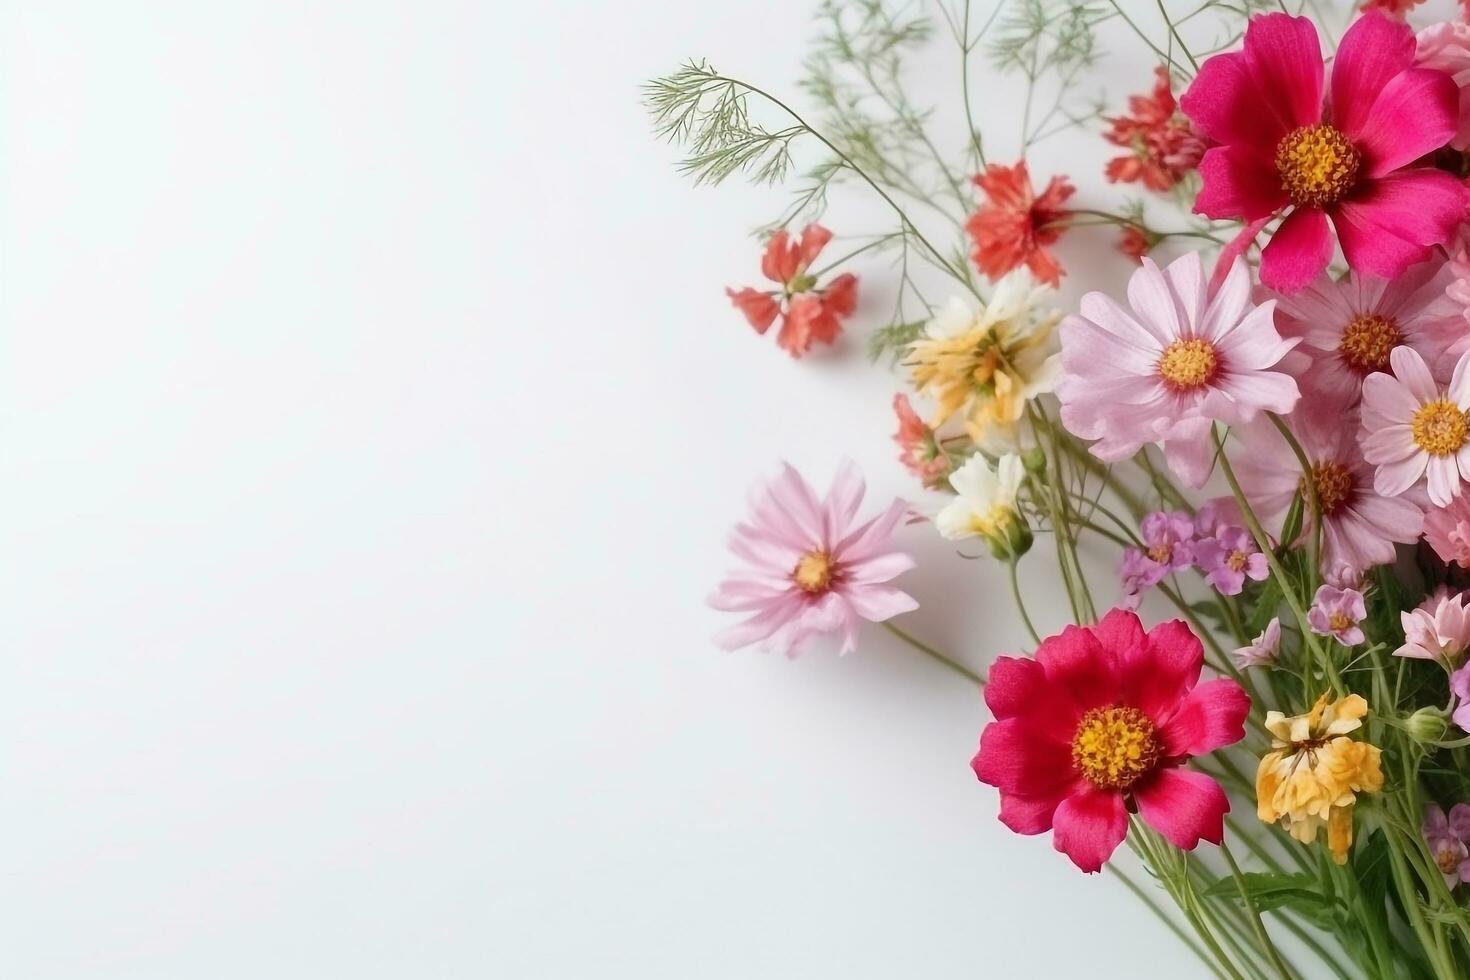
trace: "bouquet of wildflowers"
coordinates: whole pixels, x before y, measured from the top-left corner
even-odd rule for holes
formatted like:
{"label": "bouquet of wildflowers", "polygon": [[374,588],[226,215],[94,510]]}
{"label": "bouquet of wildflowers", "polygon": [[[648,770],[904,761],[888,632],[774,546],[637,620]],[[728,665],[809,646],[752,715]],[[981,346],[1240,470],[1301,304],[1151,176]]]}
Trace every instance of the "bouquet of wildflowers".
{"label": "bouquet of wildflowers", "polygon": [[[784,98],[697,60],[646,87],[656,130],[684,148],[683,172],[711,184],[737,174],[795,191],[762,236],[761,283],[727,290],[736,315],[797,359],[831,344],[859,315],[859,279],[842,267],[864,252],[891,256],[891,281],[867,344],[911,389],[894,396],[899,459],[916,480],[915,499],[865,511],[863,477],[848,463],[821,494],[789,465],[757,490],[729,542],[740,564],[710,601],[738,617],[719,639],[729,649],[760,643],[794,655],[822,635],[855,649],[863,622],[877,623],[982,687],[991,716],[971,765],[1011,831],[1043,835],[1082,872],[1100,872],[1126,843],[1149,875],[1124,881],[1219,977],[1461,978],[1470,970],[1470,600],[1470,26],[1462,9],[1393,0],[1350,5],[1319,0],[934,0],[925,8],[873,0],[827,0],[799,98]],[[893,541],[901,525],[920,523],[972,554],[978,544],[1007,577],[1033,648],[999,655],[982,672],[947,656],[892,622],[920,604],[895,581],[915,564]],[[1058,297],[1067,238],[1101,225],[1136,265],[1130,275],[1064,309]],[[1085,200],[1066,175],[1034,174],[1026,159],[1057,132],[1093,130],[1110,199]],[[874,196],[893,220],[837,250],[825,222],[830,191],[841,184]],[[1025,100],[1019,141],[994,136],[971,80],[979,60],[1016,78],[1006,101]],[[937,131],[935,108],[912,97],[912,63],[934,64],[945,46],[959,84],[946,113],[964,123],[957,140]],[[1073,622],[1044,636],[1015,577],[1020,562],[1047,562]],[[1139,94],[1111,103],[1087,83],[1107,36],[1136,46]],[[1086,548],[1111,549],[1117,575],[1104,582],[1080,558]]]}

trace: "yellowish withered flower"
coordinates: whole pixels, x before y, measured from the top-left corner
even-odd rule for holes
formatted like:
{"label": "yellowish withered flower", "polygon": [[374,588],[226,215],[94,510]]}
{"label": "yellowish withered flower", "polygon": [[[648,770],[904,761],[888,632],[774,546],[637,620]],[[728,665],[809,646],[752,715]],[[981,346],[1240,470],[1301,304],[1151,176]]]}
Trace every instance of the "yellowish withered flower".
{"label": "yellowish withered flower", "polygon": [[1279,822],[1297,840],[1311,845],[1322,827],[1327,827],[1327,844],[1336,863],[1345,865],[1353,840],[1353,814],[1358,792],[1378,792],[1383,786],[1379,747],[1347,737],[1361,725],[1370,708],[1364,698],[1355,694],[1334,701],[1325,692],[1306,715],[1287,716],[1277,711],[1268,712],[1264,725],[1273,737],[1273,750],[1261,760],[1256,779],[1259,818],[1266,823]]}
{"label": "yellowish withered flower", "polygon": [[991,301],[978,310],[972,310],[962,301],[954,298],[932,318],[923,335],[910,346],[907,361],[916,389],[935,400],[936,410],[931,425],[935,429],[956,416],[963,418],[969,436],[977,442],[994,438],[997,430],[1009,430],[1021,418],[1027,401],[1054,388],[1060,368],[1053,336],[1061,314],[1038,307],[1044,292],[1024,269],[1006,275],[997,283]]}

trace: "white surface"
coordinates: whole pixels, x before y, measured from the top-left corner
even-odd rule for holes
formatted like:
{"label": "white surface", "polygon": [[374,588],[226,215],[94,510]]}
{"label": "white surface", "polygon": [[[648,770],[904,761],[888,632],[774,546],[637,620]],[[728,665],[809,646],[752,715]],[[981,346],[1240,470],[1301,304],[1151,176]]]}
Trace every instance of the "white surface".
{"label": "white surface", "polygon": [[[783,456],[823,481],[844,453],[863,463],[875,498],[912,491],[892,455],[889,398],[898,380],[863,359],[858,338],[883,315],[883,265],[864,265],[864,317],[837,353],[794,364],[726,307],[721,287],[755,280],[758,248],[743,234],[780,206],[774,191],[690,189],[648,133],[636,86],[693,54],[791,93],[806,32],[805,6],[785,0],[528,4],[424,2],[6,3],[0,16],[0,366],[1,625],[0,975],[19,978],[970,977],[1202,975],[1199,967],[1114,880],[1079,875],[1042,839],[1015,838],[995,821],[996,796],[967,769],[985,713],[976,693],[874,630],[842,661],[825,647],[796,662],[713,650],[703,597],[727,564],[721,541],[751,482]],[[906,619],[912,630],[980,664],[1021,640],[994,567],[962,561],[920,528],[902,538],[926,563],[904,580],[925,608]],[[1063,252],[1077,288],[1120,281],[1110,235],[1079,235]],[[882,214],[855,198],[829,221],[845,233]],[[1079,136],[1080,182],[1096,190],[1102,154]],[[1009,119],[1015,97],[994,85],[981,108]],[[936,91],[953,93],[952,65],[936,60]],[[1040,595],[1050,570],[1039,560],[1026,573]],[[1066,158],[1059,140],[1037,162]]]}

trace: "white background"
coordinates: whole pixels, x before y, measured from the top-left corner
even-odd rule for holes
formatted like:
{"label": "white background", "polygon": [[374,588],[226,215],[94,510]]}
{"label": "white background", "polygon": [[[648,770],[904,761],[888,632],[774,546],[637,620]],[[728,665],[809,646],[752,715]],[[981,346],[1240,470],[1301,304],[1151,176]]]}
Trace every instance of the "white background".
{"label": "white background", "polygon": [[[873,505],[914,488],[893,457],[889,400],[900,381],[860,352],[893,296],[884,261],[864,262],[861,313],[837,350],[794,363],[729,309],[722,287],[758,281],[758,246],[745,234],[781,207],[779,191],[691,188],[649,133],[637,85],[692,55],[795,96],[808,5],[787,0],[518,3],[188,2],[5,3],[0,9],[0,627],[0,976],[23,978],[650,978],[1199,976],[1203,970],[1114,879],[1079,875],[1043,838],[1015,838],[995,821],[997,798],[967,768],[986,715],[977,692],[875,629],[843,660],[824,644],[800,660],[717,651],[707,639],[723,622],[702,600],[727,565],[721,542],[750,485],[785,457],[820,482],[849,454],[867,471]],[[908,628],[978,666],[1021,642],[997,568],[960,559],[923,527],[900,532],[924,564],[902,580],[923,605]],[[1112,204],[1095,135],[1079,132],[1032,155],[1040,179],[1065,160],[1092,206]],[[1070,298],[1125,274],[1107,233],[1079,232],[1063,250]],[[1001,160],[1015,153],[1016,84],[981,75],[974,91]],[[1114,100],[1148,85],[1151,61],[1123,44],[1099,69]],[[883,211],[853,194],[827,220],[841,234],[881,229]],[[1041,619],[1061,623],[1042,548],[1024,574]],[[940,48],[928,83],[954,105],[956,61]]]}

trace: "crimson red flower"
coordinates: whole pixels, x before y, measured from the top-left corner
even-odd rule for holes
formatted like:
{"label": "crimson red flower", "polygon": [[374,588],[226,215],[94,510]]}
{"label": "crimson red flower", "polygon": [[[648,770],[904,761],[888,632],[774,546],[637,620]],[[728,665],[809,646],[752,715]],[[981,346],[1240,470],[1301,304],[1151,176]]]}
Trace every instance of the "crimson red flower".
{"label": "crimson red flower", "polygon": [[994,163],[973,179],[986,195],[986,200],[965,224],[974,242],[972,258],[978,269],[993,280],[1024,264],[1039,281],[1058,286],[1063,269],[1046,247],[1060,238],[1070,212],[1061,206],[1076,190],[1064,177],[1053,177],[1041,195],[1037,196],[1032,187],[1027,165],[1024,160],[1011,167]]}
{"label": "crimson red flower", "polygon": [[1110,182],[1141,182],[1150,189],[1162,192],[1170,189],[1197,167],[1205,148],[1203,141],[1194,133],[1185,117],[1178,113],[1167,68],[1160,66],[1155,69],[1156,80],[1152,94],[1129,97],[1129,114],[1109,119],[1110,128],[1103,136],[1109,143],[1132,150],[1130,154],[1117,157],[1108,162],[1105,173]]}
{"label": "crimson red flower", "polygon": [[1467,200],[1465,187],[1451,174],[1416,162],[1449,143],[1458,130],[1459,91],[1448,73],[1415,66],[1416,42],[1411,28],[1379,12],[1361,16],[1344,37],[1333,60],[1329,96],[1317,29],[1309,19],[1274,13],[1251,18],[1242,50],[1213,57],[1206,61],[1180,103],[1198,132],[1219,144],[1208,149],[1199,165],[1204,184],[1194,210],[1215,219],[1238,218],[1251,223],[1286,214],[1263,251],[1260,274],[1263,284],[1286,294],[1302,289],[1327,267],[1334,250],[1333,227],[1349,267],[1391,280],[1450,240],[1462,218]]}
{"label": "crimson red flower", "polygon": [[766,278],[780,285],[781,289],[764,291],[753,288],[726,289],[727,295],[759,334],[764,334],[779,316],[784,319],[776,342],[794,357],[801,357],[817,341],[831,345],[840,333],[842,319],[852,314],[856,306],[857,277],[847,272],[832,279],[825,288],[817,289],[817,278],[807,273],[810,265],[832,237],[832,233],[820,225],[812,223],[804,229],[799,240],[793,242],[789,233],[783,229],[771,236],[762,258],[761,269]]}
{"label": "crimson red flower", "polygon": [[1250,700],[1238,684],[1225,678],[1197,684],[1203,661],[1202,644],[1182,621],[1165,622],[1146,634],[1136,614],[1115,608],[1096,627],[1070,627],[1042,642],[1033,659],[1000,657],[991,669],[984,697],[996,720],[985,727],[972,766],[980,780],[1001,790],[1000,821],[1017,833],[1032,835],[1054,830],[1054,846],[1085,872],[1098,872],[1127,834],[1129,812],[1137,812],[1143,821],[1180,849],[1191,850],[1202,840],[1220,844],[1229,803],[1222,788],[1208,776],[1182,767],[1183,761],[1241,740]]}

